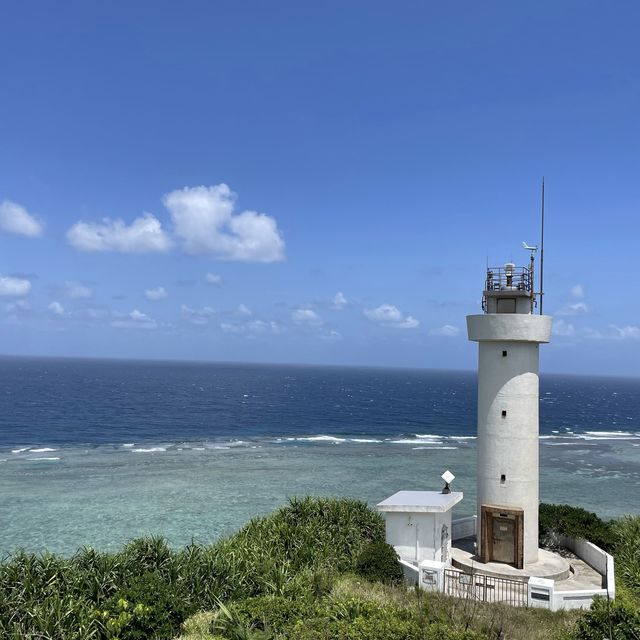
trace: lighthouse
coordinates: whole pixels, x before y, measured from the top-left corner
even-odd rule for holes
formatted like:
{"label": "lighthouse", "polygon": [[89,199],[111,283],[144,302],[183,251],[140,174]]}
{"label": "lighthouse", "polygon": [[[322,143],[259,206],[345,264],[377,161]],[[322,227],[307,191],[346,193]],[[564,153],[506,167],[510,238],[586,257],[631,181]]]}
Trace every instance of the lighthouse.
{"label": "lighthouse", "polygon": [[535,247],[524,247],[531,250],[531,261],[528,266],[518,267],[512,263],[487,270],[483,294],[483,314],[467,316],[468,339],[478,343],[477,462],[477,489],[478,511],[477,554],[482,562],[506,563],[520,569],[538,561],[539,453],[539,344],[550,342],[551,316],[535,314],[536,296],[534,289],[534,261]]}

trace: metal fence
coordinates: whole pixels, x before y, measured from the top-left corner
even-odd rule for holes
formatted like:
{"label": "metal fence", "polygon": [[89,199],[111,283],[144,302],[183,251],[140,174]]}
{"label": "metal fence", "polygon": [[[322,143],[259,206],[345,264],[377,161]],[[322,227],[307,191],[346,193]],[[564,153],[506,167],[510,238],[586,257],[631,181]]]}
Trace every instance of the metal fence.
{"label": "metal fence", "polygon": [[471,598],[481,601],[507,604],[513,606],[527,606],[527,583],[521,581],[475,573],[469,574],[453,569],[444,569],[444,591],[449,595],[461,598]]}

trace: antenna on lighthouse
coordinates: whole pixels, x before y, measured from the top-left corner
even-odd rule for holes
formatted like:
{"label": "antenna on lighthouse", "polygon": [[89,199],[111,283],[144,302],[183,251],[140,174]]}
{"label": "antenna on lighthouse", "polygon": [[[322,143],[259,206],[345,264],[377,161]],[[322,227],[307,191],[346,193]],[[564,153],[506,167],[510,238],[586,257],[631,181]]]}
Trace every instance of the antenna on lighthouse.
{"label": "antenna on lighthouse", "polygon": [[522,245],[524,249],[530,251],[529,284],[530,289],[531,293],[531,297],[530,312],[533,313],[535,299],[534,276],[534,263],[535,255],[538,249],[538,245],[531,246],[523,241]]}
{"label": "antenna on lighthouse", "polygon": [[545,197],[544,175],[542,179],[541,200],[541,234],[540,257],[540,291],[539,293],[540,303],[539,307],[541,316],[543,313],[543,271],[544,249],[544,219]]}

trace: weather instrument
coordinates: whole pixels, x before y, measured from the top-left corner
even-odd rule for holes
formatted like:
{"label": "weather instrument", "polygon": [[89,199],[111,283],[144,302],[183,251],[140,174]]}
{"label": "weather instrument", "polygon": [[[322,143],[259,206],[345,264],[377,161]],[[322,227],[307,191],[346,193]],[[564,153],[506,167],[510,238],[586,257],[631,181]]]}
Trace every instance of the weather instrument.
{"label": "weather instrument", "polygon": [[447,470],[440,476],[445,482],[445,486],[442,491],[443,494],[448,494],[451,492],[450,488],[450,484],[455,478],[454,474]]}

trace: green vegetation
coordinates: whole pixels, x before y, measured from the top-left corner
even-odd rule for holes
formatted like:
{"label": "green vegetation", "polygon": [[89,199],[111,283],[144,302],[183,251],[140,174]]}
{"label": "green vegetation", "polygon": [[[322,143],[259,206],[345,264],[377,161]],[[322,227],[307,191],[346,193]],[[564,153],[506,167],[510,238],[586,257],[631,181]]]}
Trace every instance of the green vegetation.
{"label": "green vegetation", "polygon": [[596,514],[577,507],[565,505],[541,504],[539,514],[539,537],[541,545],[552,547],[557,546],[560,537],[565,536],[587,539],[615,556],[616,587],[621,596],[640,606],[640,516],[627,516],[619,520],[603,521]]}
{"label": "green vegetation", "polygon": [[565,536],[577,538],[584,538],[595,544],[602,549],[610,552],[614,546],[615,540],[611,522],[603,521],[596,514],[581,508],[568,505],[543,504],[539,507],[539,539],[542,546],[553,547],[558,546],[560,536]]}
{"label": "green vegetation", "polygon": [[631,606],[621,599],[611,602],[598,598],[593,604],[591,609],[578,619],[575,633],[573,637],[577,640],[600,640],[604,639],[619,640],[637,640],[640,636],[640,610],[636,607]]}
{"label": "green vegetation", "polygon": [[171,550],[163,539],[153,537],[133,541],[116,554],[101,553],[85,548],[69,559],[51,555],[15,554],[0,565],[0,638],[103,639],[169,638],[178,633],[184,619],[198,611],[217,609],[221,601],[236,601],[265,594],[294,598],[303,593],[320,594],[331,582],[330,574],[354,571],[356,560],[367,543],[384,539],[383,520],[364,503],[352,500],[296,499],[269,517],[253,520],[235,535],[208,546],[193,544],[179,551]]}
{"label": "green vegetation", "polygon": [[397,555],[393,547],[385,542],[371,542],[364,547],[357,560],[355,568],[356,573],[370,581],[375,582],[380,582],[398,585],[402,583],[404,576],[402,567],[398,561]]}
{"label": "green vegetation", "polygon": [[616,577],[618,581],[617,586],[621,587],[625,595],[633,601],[640,609],[640,517],[627,516],[611,524],[615,542],[614,553],[616,565]]}
{"label": "green vegetation", "polygon": [[578,640],[601,640],[606,637],[615,640],[640,640],[640,517],[628,516],[616,521],[604,521],[595,514],[580,508],[567,505],[540,504],[540,543],[555,547],[560,536],[567,536],[586,539],[614,555],[616,578],[616,599],[613,603],[598,598],[591,609],[579,618],[571,638]]}
{"label": "green vegetation", "polygon": [[[0,637],[12,640],[27,638],[66,640],[114,640],[169,639],[179,636],[184,640],[278,640],[288,638],[304,640],[520,640],[588,640],[610,637],[621,640],[640,639],[640,558],[640,518],[627,518],[608,525],[609,544],[616,556],[620,598],[614,603],[600,602],[589,612],[559,612],[499,606],[409,590],[398,582],[402,572],[391,548],[384,543],[384,526],[381,517],[358,500],[297,499],[268,517],[253,520],[238,533],[209,546],[195,544],[173,551],[161,537],[135,540],[113,555],[84,548],[71,558],[18,552],[0,564]],[[562,533],[574,530],[563,525]],[[589,513],[588,526],[595,526]]]}
{"label": "green vegetation", "polygon": [[212,613],[198,614],[187,622],[182,640],[215,640],[230,639],[275,640],[293,638],[297,640],[463,640],[513,639],[542,640],[569,638],[580,612],[555,613],[534,609],[517,609],[506,606],[485,604],[469,600],[462,600],[366,581],[358,576],[347,575],[337,578],[330,592],[318,599],[299,598],[294,601],[284,598],[265,596],[232,603]]}

